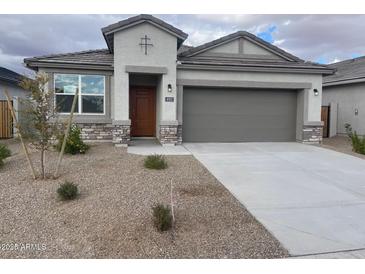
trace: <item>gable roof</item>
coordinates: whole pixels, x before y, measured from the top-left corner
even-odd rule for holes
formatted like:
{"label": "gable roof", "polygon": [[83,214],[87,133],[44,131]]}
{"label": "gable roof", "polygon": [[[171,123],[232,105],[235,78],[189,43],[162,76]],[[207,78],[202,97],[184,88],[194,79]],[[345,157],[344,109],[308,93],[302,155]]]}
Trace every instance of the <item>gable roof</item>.
{"label": "gable roof", "polygon": [[129,28],[136,25],[146,22],[150,23],[159,28],[170,33],[178,38],[178,43],[177,47],[179,48],[186,38],[187,38],[188,34],[177,28],[151,15],[145,14],[141,14],[118,22],[110,25],[106,27],[102,28],[102,32],[109,49],[112,53],[114,48],[113,41],[114,33],[120,30]]}
{"label": "gable roof", "polygon": [[328,67],[335,69],[337,71],[332,75],[330,75],[323,78],[323,86],[332,86],[336,85],[353,83],[360,82],[365,82],[365,56],[346,60],[328,65]]}
{"label": "gable roof", "polygon": [[[25,64],[30,68],[36,70],[40,67],[55,68],[91,69],[98,70],[108,70],[113,71],[114,67],[113,44],[113,37],[114,33],[122,29],[126,29],[144,22],[148,22],[176,36],[178,41],[177,46],[178,47],[177,58],[178,62],[177,67],[180,69],[186,68],[199,69],[236,70],[259,71],[265,70],[270,71],[309,73],[332,74],[334,70],[324,65],[304,61],[297,57],[267,42],[246,31],[239,31],[220,38],[196,47],[181,45],[188,35],[180,30],[153,16],[142,14],[116,23],[102,29],[104,37],[108,45],[108,49],[102,49],[68,53],[48,55],[24,59]],[[197,55],[202,52],[237,39],[241,37],[274,54],[281,57],[281,61],[270,58],[263,59],[259,58],[248,58],[250,59],[232,57],[228,58],[219,56],[215,57],[203,58]]]}
{"label": "gable roof", "polygon": [[99,49],[95,50],[92,50],[76,52],[59,54],[55,54],[23,59],[25,63],[29,68],[35,69],[39,66],[50,66],[54,67],[61,66],[66,64],[84,66],[84,65],[91,66],[96,66],[99,68],[112,69],[114,59],[113,54],[110,53],[108,49]]}
{"label": "gable roof", "polygon": [[19,84],[22,79],[25,77],[15,72],[3,67],[0,67],[0,80],[8,82],[14,84]]}
{"label": "gable roof", "polygon": [[193,48],[193,46],[183,45],[181,45],[177,52],[178,56],[181,52],[182,53]]}
{"label": "gable roof", "polygon": [[305,62],[297,57],[273,45],[254,35],[246,31],[239,31],[234,33],[233,33],[209,42],[193,48],[183,52],[178,56],[183,57],[191,57],[212,48],[217,46],[239,38],[245,38],[252,42],[253,42],[275,54],[282,57],[288,61]]}

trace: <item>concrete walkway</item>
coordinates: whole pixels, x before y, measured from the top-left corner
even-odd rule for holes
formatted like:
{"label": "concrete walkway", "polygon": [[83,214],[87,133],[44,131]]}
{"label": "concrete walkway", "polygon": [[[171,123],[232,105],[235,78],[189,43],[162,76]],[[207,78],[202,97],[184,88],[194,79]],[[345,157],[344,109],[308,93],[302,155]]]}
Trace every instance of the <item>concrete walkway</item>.
{"label": "concrete walkway", "polygon": [[294,143],[236,143],[232,144],[200,143],[188,143],[184,145],[221,183],[225,185],[238,200],[287,248],[291,255],[306,255],[360,249],[365,248],[365,161],[355,157],[319,147]]}
{"label": "concrete walkway", "polygon": [[361,249],[359,250],[353,250],[347,251],[333,252],[320,254],[308,255],[292,257],[294,259],[364,259],[365,257],[365,249]]}
{"label": "concrete walkway", "polygon": [[156,154],[165,155],[191,155],[191,154],[185,147],[181,145],[177,145],[175,146],[173,145],[163,146],[155,139],[138,139],[136,140],[132,140],[130,145],[129,145],[127,150],[129,154],[146,155]]}

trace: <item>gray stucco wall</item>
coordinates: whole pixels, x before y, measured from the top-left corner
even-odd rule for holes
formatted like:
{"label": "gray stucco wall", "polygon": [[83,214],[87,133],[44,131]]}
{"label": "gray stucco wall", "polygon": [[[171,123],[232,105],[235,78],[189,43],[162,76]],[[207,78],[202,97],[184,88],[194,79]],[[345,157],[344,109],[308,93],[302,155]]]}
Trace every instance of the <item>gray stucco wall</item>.
{"label": "gray stucco wall", "polygon": [[[365,83],[358,83],[356,84],[351,84],[338,86],[324,87],[323,90],[323,98],[322,105],[326,106],[330,104],[330,103],[337,104],[337,117],[331,117],[330,119],[337,119],[337,134],[347,134],[344,126],[346,122],[347,123],[351,124],[352,128],[357,131],[357,133],[361,135],[365,135]],[[355,115],[356,108],[358,111],[358,115]]]}
{"label": "gray stucco wall", "polygon": [[331,102],[329,106],[330,106],[330,111],[329,118],[330,116],[329,129],[329,137],[332,137],[337,135],[337,126],[338,108],[338,103],[332,102]]}
{"label": "gray stucco wall", "polygon": [[302,140],[302,130],[304,122],[304,115],[305,95],[304,97],[305,91],[303,90],[299,90],[297,93],[297,107],[296,112],[297,110],[296,123],[296,140]]}
{"label": "gray stucco wall", "polygon": [[217,56],[221,57],[223,56],[233,58],[231,57],[240,58],[253,58],[253,59],[262,57],[272,59],[281,60],[282,58],[263,48],[244,38],[240,38],[219,45],[197,55],[197,57],[217,57]]}
{"label": "gray stucco wall", "polygon": [[[166,69],[167,73],[162,74],[159,82],[157,94],[157,109],[159,110],[157,114],[157,124],[162,121],[176,121],[176,98],[173,103],[163,101],[165,96],[176,97],[176,73],[177,39],[176,37],[148,23],[142,23],[131,28],[114,33],[114,74],[115,76],[114,87],[115,92],[114,97],[114,120],[121,121],[129,120],[129,76],[126,70],[127,66],[138,66],[150,68],[152,73],[154,68],[162,68]],[[154,45],[149,47],[147,56],[144,50],[139,44],[145,35],[152,39],[148,41]],[[167,90],[168,84],[172,85],[173,92],[169,93]]]}
{"label": "gray stucco wall", "polygon": [[7,89],[11,97],[24,97],[28,95],[29,93],[26,91],[22,89],[15,84],[11,84],[7,82],[1,81],[0,82],[0,100],[6,100],[6,98],[3,92],[5,88],[6,89]]}

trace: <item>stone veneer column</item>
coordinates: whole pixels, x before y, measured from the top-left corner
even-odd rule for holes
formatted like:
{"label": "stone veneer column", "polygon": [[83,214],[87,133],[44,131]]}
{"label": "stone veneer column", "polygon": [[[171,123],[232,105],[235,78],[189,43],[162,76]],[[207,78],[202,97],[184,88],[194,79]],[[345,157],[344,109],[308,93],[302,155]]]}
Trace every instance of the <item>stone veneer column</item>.
{"label": "stone veneer column", "polygon": [[173,121],[171,122],[163,122],[160,124],[159,135],[159,140],[162,145],[178,145],[182,143],[182,126],[178,125],[177,121]]}
{"label": "stone veneer column", "polygon": [[80,124],[76,124],[81,128],[81,138],[86,141],[108,141],[112,140],[112,131],[114,127],[114,126],[110,124],[98,123],[92,123],[94,124],[86,123],[78,123]]}
{"label": "stone veneer column", "polygon": [[308,144],[319,144],[322,142],[323,136],[323,123],[321,122],[315,122],[311,123],[305,123],[307,124],[303,125],[302,134],[302,142]]}
{"label": "stone veneer column", "polygon": [[128,121],[117,121],[113,122],[113,126],[114,126],[112,130],[113,139],[113,143],[117,146],[128,146],[128,145],[130,142],[130,132],[131,124],[130,120]]}

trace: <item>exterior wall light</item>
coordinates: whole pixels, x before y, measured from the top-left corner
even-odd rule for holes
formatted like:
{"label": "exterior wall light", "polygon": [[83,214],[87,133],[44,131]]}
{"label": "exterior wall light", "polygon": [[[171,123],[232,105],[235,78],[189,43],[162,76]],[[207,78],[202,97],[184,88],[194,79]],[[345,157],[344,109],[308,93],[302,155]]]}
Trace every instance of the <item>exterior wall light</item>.
{"label": "exterior wall light", "polygon": [[172,92],[172,85],[170,84],[168,84],[168,92]]}
{"label": "exterior wall light", "polygon": [[319,93],[318,89],[314,89],[313,91],[315,96],[318,96],[319,94]]}

